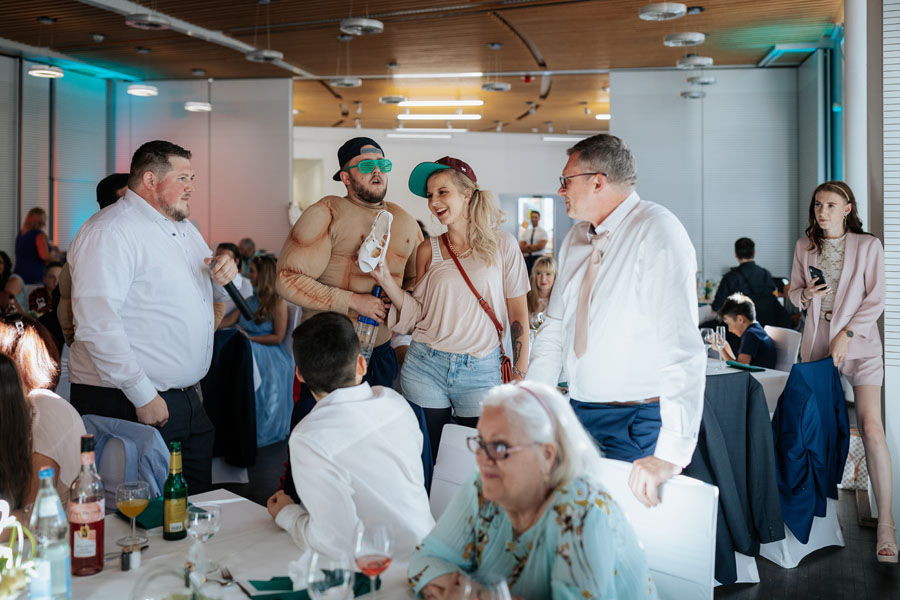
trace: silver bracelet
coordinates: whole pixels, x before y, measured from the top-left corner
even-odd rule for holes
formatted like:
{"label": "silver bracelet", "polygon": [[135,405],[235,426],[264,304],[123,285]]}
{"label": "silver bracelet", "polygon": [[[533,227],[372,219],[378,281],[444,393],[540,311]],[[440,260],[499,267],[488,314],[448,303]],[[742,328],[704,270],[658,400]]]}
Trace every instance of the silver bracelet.
{"label": "silver bracelet", "polygon": [[518,376],[524,378],[526,377],[526,372],[523,372],[518,369],[514,364],[512,368],[513,373]]}

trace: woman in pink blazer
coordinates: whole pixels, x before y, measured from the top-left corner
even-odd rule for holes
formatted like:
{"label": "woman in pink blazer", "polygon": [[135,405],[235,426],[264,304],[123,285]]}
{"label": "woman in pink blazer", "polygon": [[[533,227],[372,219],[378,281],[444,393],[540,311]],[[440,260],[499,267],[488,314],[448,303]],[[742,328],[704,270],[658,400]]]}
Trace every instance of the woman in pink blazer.
{"label": "woman in pink blazer", "polygon": [[[793,303],[806,309],[807,316],[800,349],[801,362],[817,361],[829,356],[854,389],[855,403],[859,428],[865,449],[868,469],[875,493],[879,514],[876,554],[878,562],[898,563],[898,550],[893,518],[890,511],[892,496],[891,458],[887,447],[881,415],[881,388],[884,376],[883,353],[877,322],[884,310],[885,298],[884,250],[879,239],[863,231],[853,192],[845,182],[829,181],[816,187],[809,209],[809,221],[805,237],[798,240],[795,248],[789,296]],[[815,267],[824,272],[824,284],[809,274],[809,267]]]}

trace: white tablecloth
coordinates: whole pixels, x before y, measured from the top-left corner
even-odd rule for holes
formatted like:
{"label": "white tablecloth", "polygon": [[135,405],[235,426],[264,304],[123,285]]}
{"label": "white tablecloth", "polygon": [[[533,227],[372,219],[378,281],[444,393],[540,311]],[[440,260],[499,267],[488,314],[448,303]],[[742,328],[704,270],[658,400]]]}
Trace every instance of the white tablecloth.
{"label": "white tablecloth", "polygon": [[[253,579],[265,580],[277,576],[287,576],[289,563],[299,558],[301,552],[288,535],[276,525],[264,507],[225,490],[217,490],[190,497],[191,502],[216,502],[221,505],[221,530],[205,545],[209,558],[230,569],[234,577],[240,580],[253,592],[246,580]],[[108,559],[102,572],[92,576],[72,578],[72,599],[128,599],[135,583],[143,574],[157,567],[164,566],[182,569],[193,541],[190,537],[177,541],[162,540],[162,532],[160,528],[149,531],[149,547],[143,554],[142,565],[137,571],[121,572],[118,554],[114,559]],[[383,598],[412,598],[407,582],[406,564],[394,563],[382,576],[383,584],[377,595]],[[114,515],[106,516],[104,541],[106,554],[119,550],[114,541],[131,532],[129,523]],[[226,588],[223,597],[227,599],[247,598],[235,584]],[[211,576],[219,578],[218,572]]]}
{"label": "white tablecloth", "polygon": [[[773,369],[766,369],[765,371],[757,372],[752,372],[751,375],[762,385],[770,414],[774,412],[779,398],[783,391],[790,373]],[[723,369],[719,369],[719,359],[709,359],[707,367],[707,376],[738,372],[739,369],[727,366]]]}

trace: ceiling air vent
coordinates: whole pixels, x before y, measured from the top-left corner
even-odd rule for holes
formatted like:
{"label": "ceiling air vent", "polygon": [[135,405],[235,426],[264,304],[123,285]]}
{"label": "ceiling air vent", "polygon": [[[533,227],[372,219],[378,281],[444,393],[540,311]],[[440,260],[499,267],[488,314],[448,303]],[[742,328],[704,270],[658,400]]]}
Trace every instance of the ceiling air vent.
{"label": "ceiling air vent", "polygon": [[379,34],[383,32],[384,28],[384,24],[380,21],[373,19],[358,17],[352,17],[341,20],[340,25],[340,29],[342,33],[359,36]]}
{"label": "ceiling air vent", "polygon": [[639,15],[640,19],[648,21],[665,21],[677,19],[683,17],[687,12],[687,7],[684,3],[666,2],[654,3],[646,5],[640,8]]}
{"label": "ceiling air vent", "polygon": [[487,92],[508,92],[511,88],[511,84],[507,82],[490,82],[482,84],[481,89]]}
{"label": "ceiling air vent", "polygon": [[260,63],[272,63],[283,59],[283,53],[275,50],[267,49],[258,49],[246,53],[245,57],[248,61]]}
{"label": "ceiling air vent", "polygon": [[680,92],[680,96],[683,98],[688,99],[701,99],[706,97],[706,92],[699,90],[688,90]]}
{"label": "ceiling air vent", "polygon": [[166,30],[170,28],[170,22],[162,16],[151,13],[135,13],[126,17],[126,25],[134,28],[153,31]]}
{"label": "ceiling air vent", "polygon": [[668,47],[685,47],[698,45],[704,43],[706,38],[706,34],[699,32],[684,32],[667,35],[664,39],[664,45]]}
{"label": "ceiling air vent", "polygon": [[346,88],[354,88],[362,86],[362,81],[360,78],[352,77],[337,77],[329,80],[329,84],[333,87]]}
{"label": "ceiling air vent", "polygon": [[710,57],[701,56],[690,54],[678,60],[676,64],[677,68],[682,69],[694,69],[706,67],[711,67],[713,64],[713,59]]}
{"label": "ceiling air vent", "polygon": [[392,105],[396,105],[407,100],[407,98],[403,96],[395,95],[391,95],[387,96],[382,96],[379,100],[381,104]]}

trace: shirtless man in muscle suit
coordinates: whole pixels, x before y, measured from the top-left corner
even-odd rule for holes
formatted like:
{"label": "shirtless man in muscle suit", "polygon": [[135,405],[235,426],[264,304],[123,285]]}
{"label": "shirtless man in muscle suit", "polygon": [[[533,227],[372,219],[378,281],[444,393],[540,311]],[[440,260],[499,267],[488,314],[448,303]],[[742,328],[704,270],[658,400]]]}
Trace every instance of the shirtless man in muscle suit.
{"label": "shirtless man in muscle suit", "polygon": [[[362,272],[357,262],[360,247],[372,228],[375,217],[381,209],[389,211],[393,218],[386,260],[392,276],[407,290],[415,284],[415,250],[423,238],[416,220],[398,205],[384,201],[389,175],[376,166],[370,173],[362,173],[358,166],[361,161],[385,159],[384,153],[379,144],[370,138],[358,137],[346,142],[338,151],[339,170],[332,177],[346,186],[346,196],[326,196],[306,209],[291,230],[278,259],[277,291],[285,299],[302,307],[302,321],[321,311],[333,311],[348,315],[355,323],[359,313],[375,320],[380,324],[365,380],[372,385],[392,387],[399,370],[396,356],[390,345],[391,331],[383,324],[388,308],[385,300],[370,295],[375,282],[370,275]],[[291,431],[315,404],[315,400],[304,385],[291,417]],[[288,471],[284,489],[289,495],[296,496]]]}

